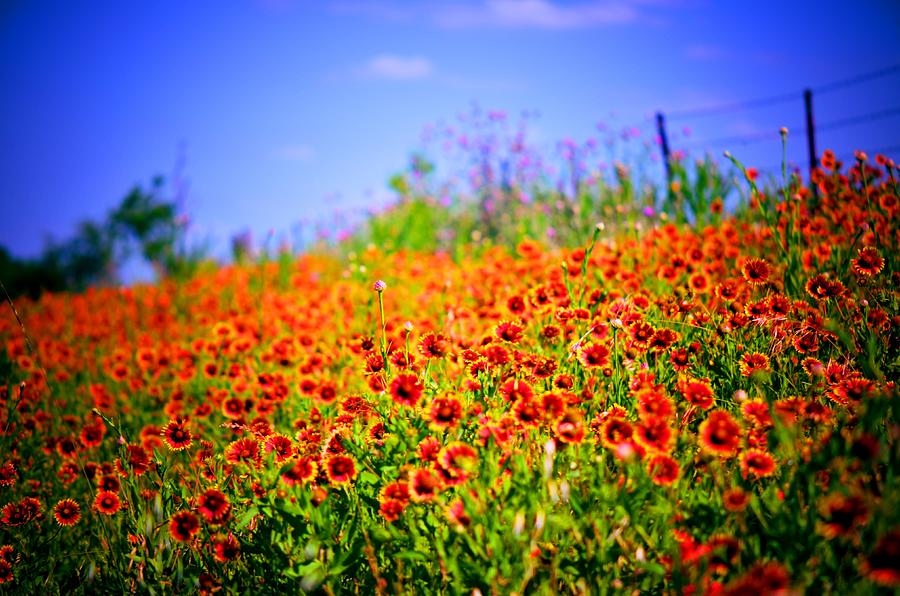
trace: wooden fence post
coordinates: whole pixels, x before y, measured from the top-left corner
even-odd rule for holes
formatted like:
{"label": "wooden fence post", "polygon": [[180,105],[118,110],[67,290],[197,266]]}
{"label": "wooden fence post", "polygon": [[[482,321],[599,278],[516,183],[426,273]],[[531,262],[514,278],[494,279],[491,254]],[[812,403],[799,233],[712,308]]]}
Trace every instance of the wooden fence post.
{"label": "wooden fence post", "polygon": [[665,170],[667,189],[667,193],[671,191],[672,176],[670,158],[670,151],[666,132],[664,116],[662,112],[656,112],[656,118],[657,130],[660,140],[663,159]]}
{"label": "wooden fence post", "polygon": [[818,187],[812,183],[813,172],[818,163],[815,141],[815,129],[812,102],[812,91],[806,88],[803,93],[805,110],[807,139],[809,159],[809,184],[813,191],[815,197],[818,198]]}

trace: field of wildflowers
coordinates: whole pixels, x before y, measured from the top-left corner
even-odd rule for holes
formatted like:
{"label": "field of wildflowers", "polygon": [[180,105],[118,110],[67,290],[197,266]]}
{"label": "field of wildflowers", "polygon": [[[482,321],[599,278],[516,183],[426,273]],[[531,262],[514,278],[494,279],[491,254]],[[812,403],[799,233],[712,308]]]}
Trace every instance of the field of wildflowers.
{"label": "field of wildflowers", "polygon": [[319,251],[204,270],[185,280],[19,301],[0,326],[0,592],[300,593],[683,593],[688,594],[889,593],[900,586],[900,299],[898,170],[891,160],[860,155],[846,168],[828,151],[808,188],[795,177],[757,188],[755,172],[741,168],[743,203],[725,211],[715,183],[673,183],[655,212],[624,182],[602,198],[611,210],[564,207],[531,214],[587,222],[554,243],[536,241],[521,212],[509,220],[495,243],[468,233],[451,245],[407,246],[386,241],[423,218],[455,217],[451,208],[414,197],[378,217],[338,255]]}

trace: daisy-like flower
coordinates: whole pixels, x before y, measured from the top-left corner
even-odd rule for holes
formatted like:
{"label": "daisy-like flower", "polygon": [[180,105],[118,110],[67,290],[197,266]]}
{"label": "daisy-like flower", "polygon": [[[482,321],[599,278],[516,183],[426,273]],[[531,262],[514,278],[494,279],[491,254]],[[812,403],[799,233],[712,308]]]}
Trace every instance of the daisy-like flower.
{"label": "daisy-like flower", "polygon": [[569,409],[556,425],[556,438],[560,443],[569,444],[577,444],[582,442],[585,433],[583,421],[581,414],[576,409]]}
{"label": "daisy-like flower", "polygon": [[762,285],[768,282],[770,276],[772,271],[771,265],[765,259],[755,258],[747,258],[744,263],[741,270],[744,278],[747,282],[753,285]]}
{"label": "daisy-like flower", "polygon": [[427,359],[437,359],[442,358],[447,355],[450,349],[450,345],[449,341],[443,334],[439,333],[430,332],[423,335],[418,342],[418,348],[423,357]]}
{"label": "daisy-like flower", "polygon": [[71,526],[77,524],[81,517],[81,512],[80,507],[77,502],[71,499],[62,499],[56,505],[53,511],[56,522],[61,526]]}
{"label": "daisy-like flower", "polygon": [[705,421],[699,427],[699,437],[701,448],[709,454],[722,457],[731,457],[735,454],[739,446],[741,435],[741,428],[728,412],[721,410],[716,410],[711,412]]}
{"label": "daisy-like flower", "polygon": [[275,453],[275,462],[282,463],[293,457],[294,449],[290,438],[282,434],[274,434],[267,437],[264,442],[264,450],[266,454]]}
{"label": "daisy-like flower", "polygon": [[116,459],[116,465],[117,469],[122,476],[128,477],[129,471],[137,476],[144,474],[150,468],[151,462],[150,454],[142,445],[127,445],[126,450],[128,454],[127,461],[127,469],[123,464],[120,459]]}
{"label": "daisy-like flower", "polygon": [[379,513],[386,521],[391,522],[397,521],[400,517],[405,509],[406,505],[401,501],[394,499],[388,499],[380,502]]}
{"label": "daisy-like flower", "polygon": [[234,441],[227,446],[224,453],[227,463],[236,464],[242,463],[255,465],[259,464],[261,459],[259,442],[255,439],[251,438],[243,438]]}
{"label": "daisy-like flower", "polygon": [[383,501],[390,499],[399,501],[405,504],[409,502],[411,498],[409,482],[396,481],[386,485],[382,490],[380,495]]}
{"label": "daisy-like flower", "polygon": [[675,371],[680,372],[684,371],[690,368],[692,355],[687,349],[679,348],[672,351],[669,356],[669,360]]}
{"label": "daisy-like flower", "polygon": [[311,456],[299,457],[292,466],[282,473],[281,478],[284,483],[289,487],[293,487],[295,484],[308,482],[314,479],[319,469],[317,460]]}
{"label": "daisy-like flower", "polygon": [[221,491],[217,489],[207,489],[200,497],[198,501],[198,509],[201,514],[209,523],[220,524],[227,520],[230,514],[231,506],[225,494]]}
{"label": "daisy-like flower", "polygon": [[764,322],[766,318],[770,315],[770,311],[769,304],[767,299],[750,302],[745,305],[744,314],[751,319]]}
{"label": "daisy-like flower", "polygon": [[667,455],[657,455],[649,460],[647,468],[651,479],[655,484],[662,486],[667,486],[676,482],[679,478],[680,470],[678,463],[672,458]]}
{"label": "daisy-like flower", "polygon": [[779,317],[785,317],[791,313],[793,309],[793,306],[791,300],[785,296],[780,294],[773,294],[766,299],[767,305],[772,315]]}
{"label": "daisy-like flower", "polygon": [[524,314],[527,309],[527,304],[523,296],[515,295],[507,299],[506,306],[509,312],[516,316]]}
{"label": "daisy-like flower", "polygon": [[695,294],[704,294],[710,291],[710,281],[708,276],[702,272],[698,272],[691,275],[688,280],[688,285]]}
{"label": "daisy-like flower", "polygon": [[121,483],[120,479],[117,475],[110,474],[100,476],[97,480],[97,484],[98,490],[118,493],[119,489],[120,491]]}
{"label": "daisy-like flower", "polygon": [[192,511],[180,511],[172,516],[169,525],[169,534],[175,540],[182,543],[189,543],[200,530],[200,523],[198,517]]}
{"label": "daisy-like flower", "polygon": [[716,297],[725,301],[732,301],[736,299],[740,292],[740,283],[739,279],[728,279],[716,285],[715,292]]}
{"label": "daisy-like flower", "polygon": [[708,409],[714,404],[714,394],[709,379],[705,378],[701,379],[695,379],[687,377],[682,377],[678,383],[678,387],[682,394],[685,400],[694,406],[703,409]]}
{"label": "daisy-like flower", "polygon": [[542,417],[538,404],[532,399],[521,399],[516,402],[514,408],[515,419],[525,426],[537,426],[540,424]]}
{"label": "daisy-like flower", "polygon": [[833,298],[839,297],[844,293],[845,288],[841,282],[837,280],[833,281],[823,274],[819,274],[808,280],[805,286],[807,293],[813,298],[820,301],[824,301]]}
{"label": "daisy-like flower", "polygon": [[741,412],[744,418],[754,426],[761,429],[765,429],[772,426],[772,420],[768,404],[762,400],[757,399],[744,402],[741,407]]}
{"label": "daisy-like flower", "polygon": [[587,368],[601,368],[608,365],[610,352],[608,348],[603,344],[589,343],[591,344],[582,345],[577,351],[578,360]]}
{"label": "daisy-like flower", "polygon": [[502,341],[512,344],[518,343],[522,338],[524,334],[524,326],[512,321],[501,321],[495,328],[495,336]]}
{"label": "daisy-like flower", "polygon": [[658,416],[651,416],[639,423],[634,434],[636,441],[646,450],[650,452],[666,454],[671,450],[674,439],[672,430],[667,423],[665,418]]}
{"label": "daisy-like flower", "polygon": [[765,354],[759,353],[751,353],[742,356],[740,364],[740,371],[743,376],[750,376],[758,372],[769,372],[769,359]]}
{"label": "daisy-like flower", "polygon": [[[501,366],[510,362],[512,358],[510,351],[507,347],[497,343],[493,343],[483,348],[482,353],[483,359],[487,361],[490,365],[497,366]],[[479,358],[473,359],[472,363],[478,362]]]}
{"label": "daisy-like flower", "polygon": [[12,486],[18,481],[19,476],[13,463],[8,462],[0,466],[0,486]]}
{"label": "daisy-like flower", "polygon": [[455,486],[461,484],[467,479],[474,468],[477,461],[477,454],[471,446],[461,442],[453,442],[446,446],[438,456],[435,466],[435,471],[446,486]]}
{"label": "daisy-like flower", "polygon": [[885,262],[883,258],[875,247],[865,247],[860,249],[857,257],[851,260],[853,272],[858,275],[868,277],[877,275],[883,270]]}
{"label": "daisy-like flower", "polygon": [[723,494],[723,505],[725,509],[731,512],[741,512],[747,507],[750,498],[748,494],[739,487],[735,487],[725,491]]}
{"label": "daisy-like flower", "polygon": [[558,420],[564,415],[566,408],[566,399],[562,393],[543,393],[539,399],[539,405],[542,415],[545,420]]}
{"label": "daisy-like flower", "polygon": [[390,392],[393,399],[396,403],[408,406],[415,406],[421,397],[424,390],[424,386],[415,374],[401,374],[394,378],[390,386]]}
{"label": "daisy-like flower", "polygon": [[645,348],[649,346],[649,343],[656,331],[651,324],[644,321],[639,321],[632,325],[629,330],[629,334],[632,340],[633,345],[640,348]]}
{"label": "daisy-like flower", "polygon": [[221,412],[227,417],[231,419],[238,419],[244,414],[244,400],[237,397],[231,397],[224,400],[221,405]]}
{"label": "daisy-like flower", "polygon": [[893,212],[897,210],[900,205],[900,200],[896,195],[889,192],[885,192],[879,199],[879,204],[883,210],[888,212],[893,215]]}
{"label": "daisy-like flower", "polygon": [[241,550],[238,540],[230,532],[227,536],[216,539],[214,544],[214,558],[221,563],[226,563],[237,559],[240,555]]}
{"label": "daisy-like flower", "polygon": [[33,497],[26,497],[17,503],[9,503],[3,507],[0,522],[10,526],[19,526],[24,525],[39,517],[42,510],[42,505],[40,501]]}
{"label": "daisy-like flower", "polygon": [[615,449],[624,443],[631,441],[633,435],[634,429],[631,423],[623,417],[619,416],[609,416],[605,421],[600,428],[600,439],[602,444],[609,449]]}
{"label": "daisy-like flower", "polygon": [[665,328],[656,331],[650,340],[649,345],[650,349],[655,352],[662,352],[666,351],[680,339],[680,335],[673,330]]}
{"label": "daisy-like flower", "polygon": [[85,448],[90,448],[95,447],[101,444],[106,432],[106,428],[102,421],[99,421],[94,423],[85,425],[78,437]]}
{"label": "daisy-like flower", "polygon": [[355,462],[351,457],[344,455],[331,455],[326,462],[326,473],[330,482],[336,485],[347,484],[356,477],[357,473]]}
{"label": "daisy-like flower", "polygon": [[109,516],[113,515],[119,511],[121,507],[121,502],[117,494],[109,491],[99,491],[94,499],[93,508],[99,513]]}
{"label": "daisy-like flower", "polygon": [[771,476],[775,472],[776,466],[774,459],[771,455],[761,450],[755,449],[744,451],[740,458],[740,463],[742,474],[745,478],[750,474],[758,478]]}
{"label": "daisy-like flower", "polygon": [[462,415],[462,406],[459,400],[454,397],[442,397],[434,400],[429,409],[429,417],[431,425],[439,429],[453,427],[458,423]]}
{"label": "daisy-like flower", "polygon": [[72,437],[62,437],[56,444],[57,451],[63,458],[73,458],[77,456],[77,445],[75,441]]}
{"label": "daisy-like flower", "polygon": [[431,501],[437,495],[440,490],[441,486],[440,480],[429,469],[419,469],[411,474],[409,481],[409,489],[411,500],[418,502],[424,502]]}
{"label": "daisy-like flower", "polygon": [[860,377],[854,377],[841,380],[828,395],[832,399],[841,405],[848,406],[852,404],[858,404],[875,394],[876,388],[875,384],[870,380]]}
{"label": "daisy-like flower", "polygon": [[184,450],[191,446],[192,442],[192,436],[186,420],[180,419],[170,421],[163,429],[161,433],[166,443],[170,449],[177,451]]}
{"label": "daisy-like flower", "polygon": [[667,418],[675,413],[674,405],[661,387],[650,387],[652,388],[639,389],[635,394],[635,400],[637,403],[637,410],[641,418],[658,417]]}
{"label": "daisy-like flower", "polygon": [[531,400],[534,396],[534,391],[531,385],[523,380],[515,379],[509,379],[500,386],[499,392],[505,401],[510,402],[516,402],[522,400]]}

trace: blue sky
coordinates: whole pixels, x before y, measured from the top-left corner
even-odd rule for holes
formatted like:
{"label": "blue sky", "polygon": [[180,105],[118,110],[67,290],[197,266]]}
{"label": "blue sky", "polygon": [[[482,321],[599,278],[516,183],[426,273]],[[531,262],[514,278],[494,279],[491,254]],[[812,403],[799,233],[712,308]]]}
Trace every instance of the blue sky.
{"label": "blue sky", "polygon": [[[387,201],[386,178],[405,164],[425,125],[466,111],[473,102],[512,113],[536,109],[535,138],[547,144],[566,137],[582,140],[597,134],[597,122],[640,123],[658,109],[673,111],[797,91],[797,102],[742,113],[670,123],[675,138],[688,126],[694,140],[759,133],[804,123],[799,90],[900,63],[900,6],[893,0],[862,2],[714,2],[710,0],[460,0],[448,2],[314,1],[297,0],[93,2],[7,0],[0,10],[0,242],[20,255],[37,255],[48,235],[64,239],[83,218],[99,218],[132,187],[158,173],[170,176],[180,155],[189,187],[186,204],[195,238],[213,239],[221,251],[232,234],[249,228],[258,239],[271,229],[286,233],[299,221],[327,220],[335,210],[356,211]],[[821,123],[900,107],[899,74],[816,98],[816,119]],[[900,115],[820,133],[819,145],[843,152],[900,145]],[[750,164],[767,167],[781,159],[778,142],[729,147]],[[802,161],[806,149],[800,138],[791,138],[791,157]]]}

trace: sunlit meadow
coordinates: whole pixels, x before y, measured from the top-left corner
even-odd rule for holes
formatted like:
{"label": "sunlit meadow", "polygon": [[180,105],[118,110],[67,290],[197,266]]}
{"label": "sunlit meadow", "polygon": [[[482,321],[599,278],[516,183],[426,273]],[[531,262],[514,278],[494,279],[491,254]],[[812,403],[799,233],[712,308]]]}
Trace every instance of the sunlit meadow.
{"label": "sunlit meadow", "polygon": [[843,165],[828,151],[808,186],[793,171],[766,181],[735,160],[731,176],[711,162],[676,163],[672,182],[660,191],[622,162],[601,176],[579,171],[576,156],[592,149],[563,144],[560,185],[547,181],[513,134],[496,155],[476,148],[466,177],[445,186],[424,156],[391,182],[399,200],[336,242],[303,253],[255,254],[152,284],[19,299],[0,321],[0,593],[183,593],[677,593],[692,594],[889,593],[900,586],[900,399],[895,383],[900,365],[900,278],[897,167],[888,158],[862,155]]}

